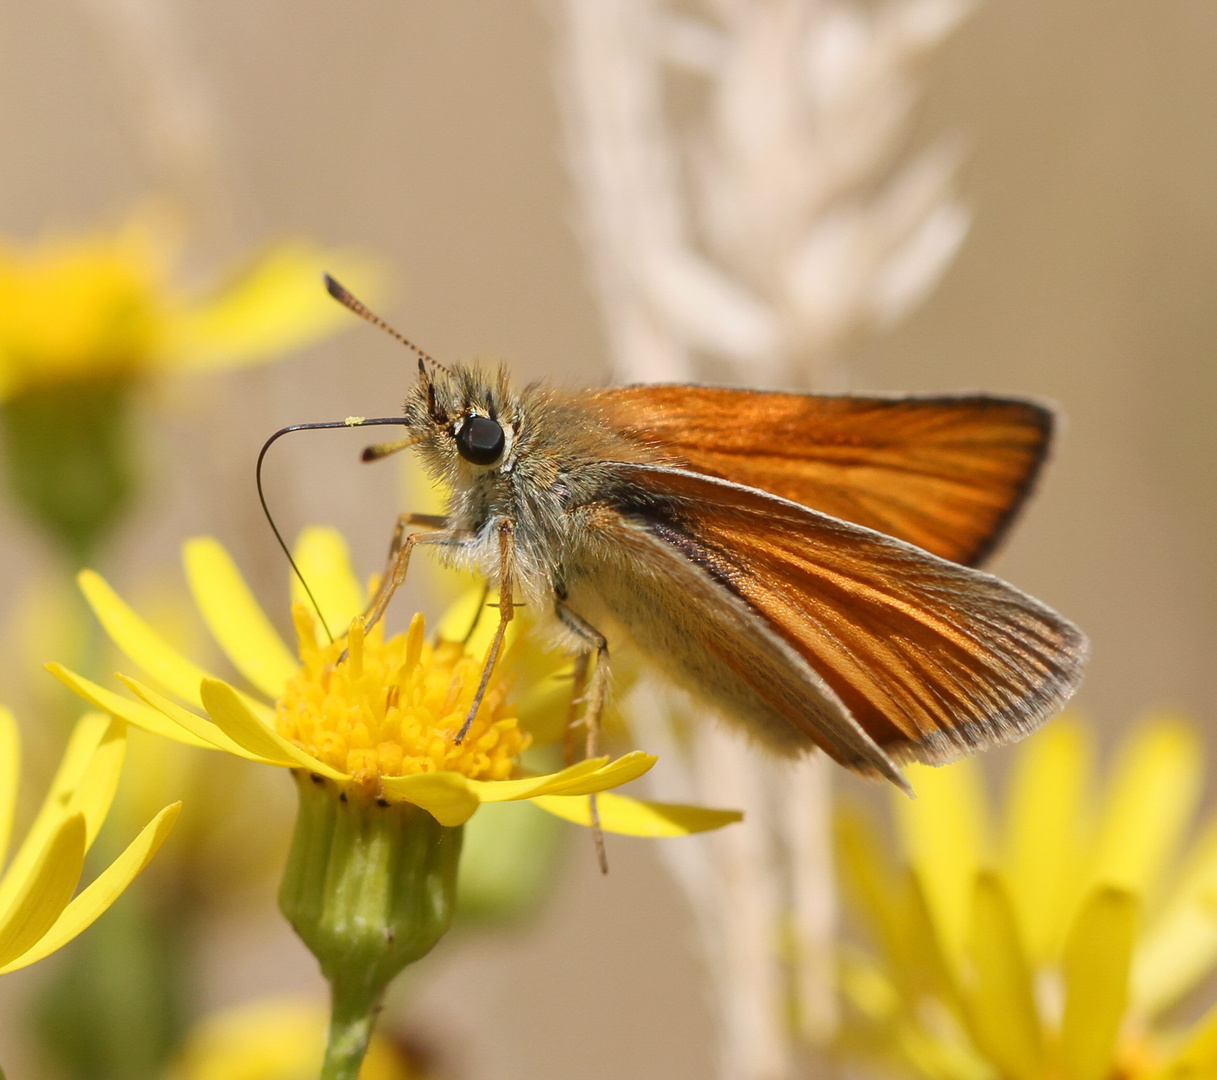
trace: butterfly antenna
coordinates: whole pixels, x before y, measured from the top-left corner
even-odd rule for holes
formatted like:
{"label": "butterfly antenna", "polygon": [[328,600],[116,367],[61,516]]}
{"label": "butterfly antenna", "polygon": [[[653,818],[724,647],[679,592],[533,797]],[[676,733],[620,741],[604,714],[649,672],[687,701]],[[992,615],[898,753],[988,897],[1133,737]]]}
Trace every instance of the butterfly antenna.
{"label": "butterfly antenna", "polygon": [[[256,466],[256,484],[259,500],[265,516],[277,541],[305,592],[330,642],[334,639],[320,606],[287,545],[269,509],[263,488],[262,475],[263,462],[269,449],[278,439],[287,434],[299,431],[377,425],[405,425],[407,421],[402,417],[385,417],[381,418],[350,418],[340,421],[298,424],[282,428],[267,439],[258,456]],[[411,440],[406,440],[398,444],[391,444],[397,449],[404,448]],[[365,461],[370,459],[365,452]]]}
{"label": "butterfly antenna", "polygon": [[446,367],[406,338],[368,308],[330,275],[326,272],[323,276],[326,289],[332,297],[349,309],[375,326],[389,334],[416,354],[421,359],[448,374],[452,374]]}

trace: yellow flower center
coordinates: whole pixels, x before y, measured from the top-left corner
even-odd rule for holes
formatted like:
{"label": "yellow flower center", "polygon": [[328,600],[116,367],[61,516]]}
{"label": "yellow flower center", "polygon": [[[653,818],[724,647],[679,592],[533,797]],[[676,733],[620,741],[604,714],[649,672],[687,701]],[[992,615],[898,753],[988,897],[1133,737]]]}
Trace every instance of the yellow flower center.
{"label": "yellow flower center", "polygon": [[455,740],[468,714],[481,673],[482,661],[467,655],[460,643],[439,641],[434,647],[425,642],[424,616],[417,614],[406,633],[384,640],[382,623],[365,634],[361,619],[355,619],[345,639],[319,646],[314,621],[308,609],[298,604],[292,607],[302,665],[277,704],[277,729],[281,735],[320,760],[349,775],[359,788],[377,795],[380,777],[453,770],[471,779],[500,780],[510,777],[515,758],[531,743],[531,736],[520,729],[516,716],[502,715],[507,688],[503,680],[492,677],[471,727],[459,745]]}

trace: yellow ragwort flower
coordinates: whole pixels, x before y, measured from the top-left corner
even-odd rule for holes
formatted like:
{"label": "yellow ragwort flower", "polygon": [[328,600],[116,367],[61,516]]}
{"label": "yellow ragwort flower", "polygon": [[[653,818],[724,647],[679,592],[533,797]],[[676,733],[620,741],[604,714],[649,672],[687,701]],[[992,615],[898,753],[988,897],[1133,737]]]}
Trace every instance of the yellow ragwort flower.
{"label": "yellow ragwort flower", "polygon": [[[248,1002],[205,1017],[190,1032],[165,1080],[296,1080],[317,1075],[325,1052],[327,1011],[321,1001],[287,996]],[[360,1080],[424,1080],[422,1075],[387,1037],[373,1035],[360,1074]]]}
{"label": "yellow ragwort flower", "polygon": [[173,231],[161,215],[137,212],[118,230],[49,238],[29,247],[0,241],[0,403],[33,388],[150,374],[158,371],[214,369],[250,364],[295,350],[341,327],[342,312],[324,296],[318,277],[326,262],[347,260],[323,253],[302,242],[286,242],[267,250],[226,286],[200,297],[175,284]]}
{"label": "yellow ragwort flower", "polygon": [[[468,735],[459,745],[455,739],[473,699],[484,653],[454,642],[426,642],[421,615],[407,633],[385,640],[381,624],[364,635],[356,616],[367,601],[351,569],[344,540],[330,530],[307,531],[296,557],[330,627],[353,627],[347,638],[324,642],[310,612],[298,602],[293,609],[300,654],[294,657],[262,612],[224,549],[212,539],[192,540],[183,547],[187,578],[204,618],[223,651],[263,699],[222,682],[177,653],[146,624],[96,574],[86,571],[79,577],[86,596],[114,642],[166,692],[206,712],[208,719],[131,678],[119,676],[141,701],[127,699],[54,664],[49,668],[83,698],[144,728],[187,743],[326,778],[342,788],[392,803],[408,802],[424,808],[446,827],[465,823],[482,803],[528,800],[568,820],[588,822],[585,796],[625,784],[646,772],[656,759],[637,750],[614,761],[599,756],[543,776],[517,776],[517,757],[531,740],[525,721],[508,706],[507,682],[494,678]],[[735,812],[656,804],[606,794],[601,801],[601,824],[607,831],[646,836],[671,836],[715,828],[740,818]]]}
{"label": "yellow ragwort flower", "polygon": [[[77,724],[47,796],[18,851],[0,877],[0,975],[30,965],[65,945],[95,921],[118,897],[147,864],[170,831],[179,813],[180,802],[163,808],[116,860],[74,898],[86,855],[106,817],[117,787],[126,747],[126,722],[90,712]],[[12,830],[19,770],[19,744],[17,724],[9,711],[0,707],[0,868],[4,863]]]}
{"label": "yellow ragwort flower", "polygon": [[841,980],[851,1016],[842,1036],[847,1047],[884,1058],[927,1080],[1195,1080],[1217,1077],[1217,1006],[1190,1028],[1169,1024],[1164,1015],[1217,968],[1217,820],[1179,857],[1199,796],[1203,758],[1196,732],[1182,721],[1159,716],[1131,734],[1102,798],[1094,790],[1094,749],[1086,728],[1064,717],[1020,747],[1000,829],[991,828],[978,765],[969,761],[910,777],[919,795],[896,806],[904,854],[898,865],[886,857],[874,826],[862,814],[842,814],[838,835],[843,874],[878,953],[845,952]]}

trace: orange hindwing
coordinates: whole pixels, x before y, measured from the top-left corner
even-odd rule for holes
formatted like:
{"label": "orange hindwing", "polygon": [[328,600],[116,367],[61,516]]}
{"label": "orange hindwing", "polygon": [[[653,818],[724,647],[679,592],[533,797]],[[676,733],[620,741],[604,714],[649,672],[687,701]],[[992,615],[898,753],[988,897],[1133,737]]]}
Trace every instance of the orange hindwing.
{"label": "orange hindwing", "polygon": [[[939,558],[907,543],[747,487],[670,467],[618,463],[612,467],[622,490],[645,493],[664,509],[662,520],[649,518],[647,509],[621,509],[659,545],[702,572],[732,606],[739,602],[815,672],[805,680],[807,701],[825,684],[872,741],[895,757],[938,762],[1025,735],[1060,709],[1078,684],[1088,645],[1080,630],[1046,606],[991,575]],[[705,635],[705,650],[729,661],[731,647],[717,621],[703,620],[687,606],[711,603],[687,590],[679,591],[679,611],[654,613],[657,620],[676,620],[686,633]],[[749,680],[749,690],[823,745],[825,732],[810,711],[802,720],[791,712],[789,690],[773,679]],[[829,739],[828,750],[847,764],[857,755]],[[748,626],[739,625],[740,640],[749,634]]]}

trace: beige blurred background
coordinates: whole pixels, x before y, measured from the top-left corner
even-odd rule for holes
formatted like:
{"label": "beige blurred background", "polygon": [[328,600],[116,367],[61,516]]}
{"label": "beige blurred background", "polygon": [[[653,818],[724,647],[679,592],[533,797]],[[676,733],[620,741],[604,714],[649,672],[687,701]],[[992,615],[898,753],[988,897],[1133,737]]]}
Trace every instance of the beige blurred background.
{"label": "beige blurred background", "polygon": [[[1069,0],[988,0],[928,66],[913,141],[953,132],[967,152],[959,187],[973,214],[972,232],[935,294],[900,328],[862,343],[847,365],[851,389],[1015,391],[1060,402],[1069,422],[1041,492],[995,566],[999,572],[1081,623],[1095,650],[1078,706],[1113,734],[1150,706],[1180,706],[1217,733],[1217,570],[1211,537],[1217,528],[1217,8],[1212,3]],[[214,137],[208,225],[190,249],[201,273],[258,241],[292,233],[377,254],[392,271],[379,304],[388,319],[438,357],[506,357],[521,378],[548,375],[573,384],[604,381],[607,353],[576,236],[554,92],[553,36],[544,6],[533,0],[293,0],[165,0]],[[517,935],[445,941],[419,969],[419,988],[404,1020],[448,1055],[458,1076],[488,1080],[563,1077],[699,1078],[710,1073],[708,1025],[686,913],[646,843],[614,842],[612,875],[600,881],[589,845],[574,844],[559,888],[535,923]],[[164,391],[151,427],[152,470],[139,514],[116,544],[107,572],[121,583],[152,567],[175,574],[180,539],[207,531],[227,542],[269,603],[284,595],[285,577],[253,499],[252,463],[264,436],[285,423],[395,412],[412,372],[408,357],[388,339],[360,326],[295,361]],[[98,0],[0,4],[0,232],[16,239],[117,218],[177,166],[148,153],[147,107],[131,78],[132,60]],[[269,476],[285,530],[313,521],[338,525],[352,537],[361,571],[377,566],[399,501],[394,467],[361,468],[355,459],[363,439],[355,434],[282,446]],[[217,925],[200,996],[207,1004],[320,981],[267,902],[267,909]],[[0,521],[0,598],[13,611],[31,574],[46,564],[39,538],[9,512]],[[19,1053],[15,1002],[43,977],[41,966],[0,982],[0,1059]]]}

